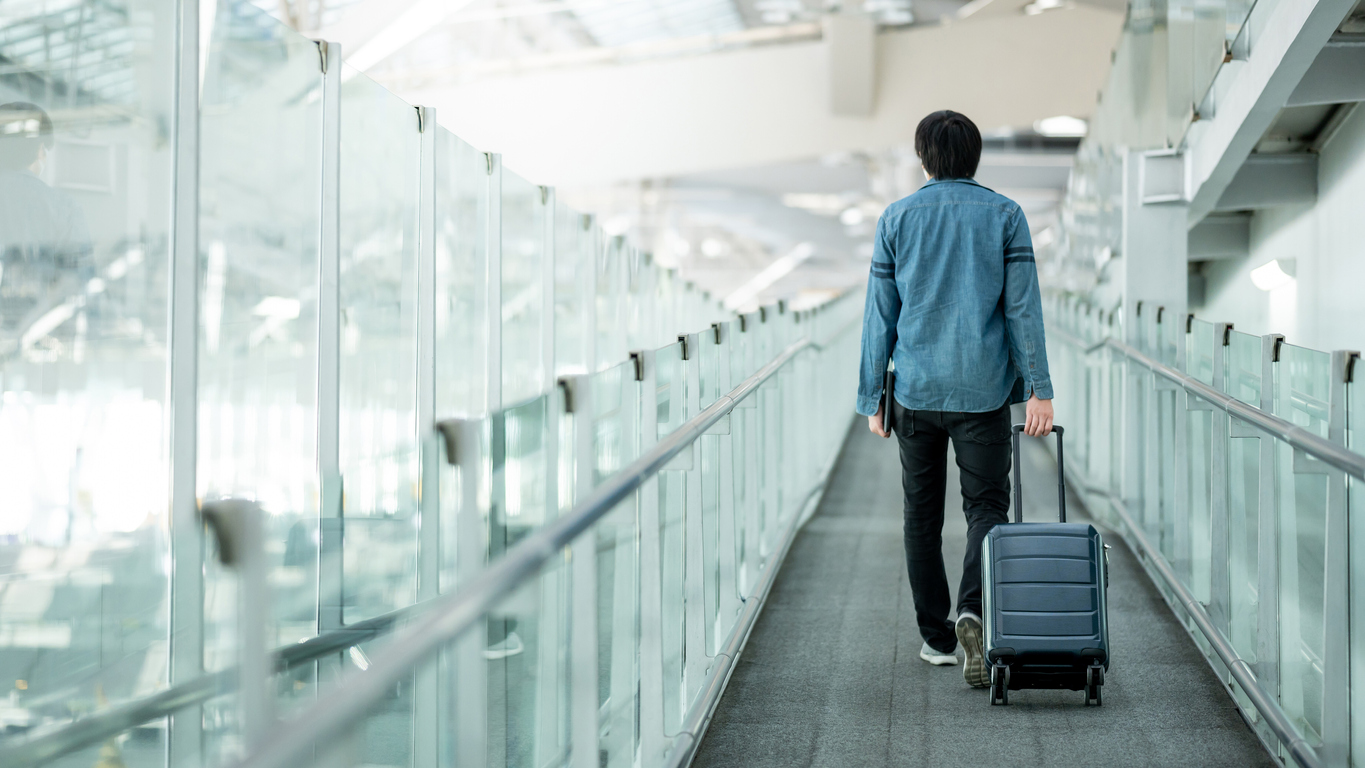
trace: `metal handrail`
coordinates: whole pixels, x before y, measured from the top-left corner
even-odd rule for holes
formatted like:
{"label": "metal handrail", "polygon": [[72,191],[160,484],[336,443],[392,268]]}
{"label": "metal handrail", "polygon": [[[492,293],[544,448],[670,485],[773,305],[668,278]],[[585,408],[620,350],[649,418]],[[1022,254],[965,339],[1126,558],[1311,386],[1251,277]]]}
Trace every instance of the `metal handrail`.
{"label": "metal handrail", "polygon": [[[10,768],[41,764],[79,749],[96,744],[143,724],[170,716],[179,711],[231,692],[237,688],[238,668],[234,666],[227,669],[202,675],[149,696],[121,703],[95,714],[17,742],[0,746],[0,765]],[[433,601],[427,600],[295,643],[279,647],[271,653],[274,674],[281,674],[384,634],[400,621],[427,612]]]}
{"label": "metal handrail", "polygon": [[1219,408],[1238,420],[1264,432],[1317,459],[1356,478],[1365,480],[1365,456],[1313,433],[1283,418],[1263,411],[1163,363],[1112,337],[1090,345],[1084,341],[1064,331],[1049,329],[1048,334],[1082,350],[1087,355],[1107,347],[1183,388],[1187,392]]}
{"label": "metal handrail", "polygon": [[[1123,501],[1107,490],[1078,483],[1072,482],[1088,493],[1104,498],[1124,523],[1126,540],[1137,546],[1213,649],[1252,704],[1297,764],[1305,768],[1321,768],[1322,761],[1273,696],[1260,685],[1249,665],[1214,624],[1201,604],[1181,581],[1163,555],[1130,516]],[[1145,355],[1112,337],[1092,346],[1068,333],[1049,329],[1048,334],[1082,350],[1086,355],[1108,346],[1158,374],[1184,387],[1187,391],[1223,409],[1231,415],[1257,427],[1324,461],[1357,476],[1350,461],[1331,461],[1315,442],[1332,447],[1336,446],[1282,419],[1249,406]],[[1243,415],[1243,408],[1255,413]]]}
{"label": "metal handrail", "polygon": [[729,393],[661,440],[650,450],[595,488],[567,514],[544,526],[513,546],[500,560],[481,571],[463,590],[428,601],[433,609],[424,620],[399,634],[365,673],[349,679],[345,695],[331,696],[292,721],[275,727],[237,768],[289,768],[300,763],[314,744],[340,736],[347,727],[364,716],[376,702],[426,658],[459,637],[556,554],[624,500],[803,351],[821,348],[808,338],[794,343]]}
{"label": "metal handrail", "polygon": [[1131,518],[1124,504],[1107,492],[1096,489],[1087,489],[1106,498],[1125,524],[1125,538],[1137,545],[1175,596],[1180,605],[1189,615],[1258,712],[1295,761],[1303,768],[1321,768],[1322,764],[1312,747],[1293,725],[1291,720],[1271,694],[1261,687],[1249,665],[1215,626],[1202,605],[1179,579],[1168,562]]}
{"label": "metal handrail", "polygon": [[[16,742],[0,745],[0,765],[11,768],[39,765],[66,754],[101,742],[143,724],[168,717],[184,709],[232,692],[238,686],[238,668],[234,666],[214,673],[207,673],[145,697],[120,703],[98,713]],[[271,653],[273,673],[282,674],[384,634],[402,621],[415,618],[436,607],[442,598],[433,598],[294,643],[278,647]],[[789,349],[721,400],[731,400],[726,412],[752,391],[751,382],[775,364],[778,369],[800,351]],[[860,322],[857,318],[831,333],[822,341],[807,340],[797,343],[818,351],[823,350],[835,339]],[[753,386],[760,384],[775,372],[774,368]],[[706,417],[716,404],[696,417]],[[824,306],[833,304],[841,295]]]}

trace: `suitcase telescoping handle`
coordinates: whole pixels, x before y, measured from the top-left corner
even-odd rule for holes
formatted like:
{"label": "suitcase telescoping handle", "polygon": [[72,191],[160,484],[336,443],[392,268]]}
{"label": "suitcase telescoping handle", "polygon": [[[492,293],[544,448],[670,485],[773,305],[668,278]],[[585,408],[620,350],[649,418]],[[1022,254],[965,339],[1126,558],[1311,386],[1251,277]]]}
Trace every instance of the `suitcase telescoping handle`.
{"label": "suitcase telescoping handle", "polygon": [[[1021,451],[1021,435],[1024,429],[1024,424],[1015,424],[1012,431],[1014,478],[1014,522],[1018,523],[1023,522],[1022,489],[1022,475],[1020,459]],[[1051,430],[1056,434],[1057,442],[1058,485],[1059,501],[1059,522],[1066,523],[1066,501],[1064,471],[1063,436],[1064,430],[1061,426],[1054,425]]]}

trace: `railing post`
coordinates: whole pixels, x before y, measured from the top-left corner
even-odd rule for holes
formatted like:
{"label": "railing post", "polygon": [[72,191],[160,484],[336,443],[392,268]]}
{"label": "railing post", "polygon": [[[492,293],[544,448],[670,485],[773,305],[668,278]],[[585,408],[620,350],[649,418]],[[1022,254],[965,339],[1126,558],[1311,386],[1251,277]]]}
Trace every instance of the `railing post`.
{"label": "railing post", "polygon": [[[433,599],[440,595],[441,540],[439,495],[440,443],[435,426],[436,362],[436,299],[437,281],[436,258],[436,110],[418,106],[420,141],[418,252],[417,278],[418,336],[416,418],[420,461],[417,602]],[[437,662],[429,660],[414,672],[412,764],[414,768],[437,768],[439,747],[439,674]]]}
{"label": "railing post", "polygon": [[[570,658],[570,768],[600,768],[599,735],[599,655],[597,625],[598,602],[596,528],[592,527],[577,537],[570,546],[571,579]],[[595,456],[594,425],[591,376],[583,375],[568,378],[572,400],[575,464],[574,495],[581,501],[593,488]]]}
{"label": "railing post", "polygon": [[[1279,552],[1278,485],[1275,455],[1276,441],[1268,438],[1260,441],[1258,520],[1258,548],[1257,677],[1267,692],[1276,697],[1280,697],[1279,630]],[[1261,337],[1261,379],[1259,408],[1266,413],[1273,413],[1275,396],[1275,367],[1279,346],[1284,340],[1283,335],[1272,334]]]}
{"label": "railing post", "polygon": [[[198,356],[199,218],[200,32],[199,3],[177,2],[176,35],[178,59],[175,65],[172,242],[169,276],[170,313],[168,338],[170,487],[169,528],[171,572],[169,576],[168,680],[172,687],[203,675],[204,627],[203,528],[198,515],[197,492]],[[194,768],[203,762],[203,708],[196,704],[173,715],[168,722],[166,764]]]}
{"label": "railing post", "polygon": [[[1330,467],[1327,471],[1327,504],[1324,537],[1324,562],[1322,736],[1321,756],[1328,765],[1347,765],[1349,760],[1351,743],[1350,646],[1349,546],[1348,491],[1347,475],[1340,470]],[[1348,376],[1358,352],[1336,351],[1331,354],[1331,381],[1329,390],[1328,439],[1343,446],[1347,445],[1347,410]]]}

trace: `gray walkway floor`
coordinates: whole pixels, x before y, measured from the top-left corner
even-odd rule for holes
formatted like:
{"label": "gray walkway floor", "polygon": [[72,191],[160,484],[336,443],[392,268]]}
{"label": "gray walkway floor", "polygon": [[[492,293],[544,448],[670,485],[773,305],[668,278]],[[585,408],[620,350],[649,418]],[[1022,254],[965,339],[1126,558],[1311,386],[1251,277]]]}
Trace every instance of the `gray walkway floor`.
{"label": "gray walkway floor", "polygon": [[[872,437],[861,418],[851,432],[818,512],[797,537],[703,741],[695,766],[916,766],[973,765],[1242,766],[1273,765],[1208,666],[1121,540],[1112,535],[1110,605],[1112,657],[1101,708],[1085,708],[1080,691],[1016,691],[1008,707],[990,707],[986,691],[966,687],[959,667],[932,667],[917,657],[921,644],[903,559],[899,462],[895,441]],[[1026,519],[1039,520],[1055,514],[1055,464],[1042,445],[1026,438]],[[960,574],[965,532],[955,468],[950,460],[945,556],[954,590]],[[1079,503],[1068,504],[1072,520],[1084,519]]]}

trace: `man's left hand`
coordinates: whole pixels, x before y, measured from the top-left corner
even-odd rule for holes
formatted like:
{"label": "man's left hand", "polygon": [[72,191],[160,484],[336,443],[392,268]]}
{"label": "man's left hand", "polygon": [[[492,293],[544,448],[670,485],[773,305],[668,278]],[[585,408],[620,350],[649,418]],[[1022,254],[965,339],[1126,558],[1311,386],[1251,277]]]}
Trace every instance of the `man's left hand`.
{"label": "man's left hand", "polygon": [[1053,412],[1052,401],[1041,399],[1032,394],[1026,404],[1026,416],[1024,432],[1030,436],[1039,437],[1045,437],[1051,433],[1053,425]]}

